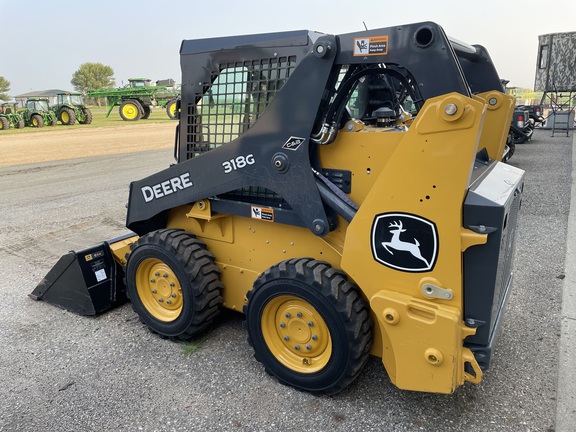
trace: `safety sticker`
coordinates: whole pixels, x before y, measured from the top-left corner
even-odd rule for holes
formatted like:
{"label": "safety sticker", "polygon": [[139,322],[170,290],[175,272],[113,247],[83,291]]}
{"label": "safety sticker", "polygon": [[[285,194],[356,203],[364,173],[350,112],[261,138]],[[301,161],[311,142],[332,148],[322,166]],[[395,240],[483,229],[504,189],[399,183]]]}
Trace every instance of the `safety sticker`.
{"label": "safety sticker", "polygon": [[354,38],[354,56],[369,56],[386,55],[388,50],[388,36],[373,36],[375,37]]}
{"label": "safety sticker", "polygon": [[269,208],[266,208],[251,206],[251,217],[254,219],[258,219],[270,222],[274,222],[274,210]]}
{"label": "safety sticker", "polygon": [[107,279],[106,272],[104,269],[99,269],[101,270],[96,271],[95,274],[97,281],[100,282],[103,280]]}

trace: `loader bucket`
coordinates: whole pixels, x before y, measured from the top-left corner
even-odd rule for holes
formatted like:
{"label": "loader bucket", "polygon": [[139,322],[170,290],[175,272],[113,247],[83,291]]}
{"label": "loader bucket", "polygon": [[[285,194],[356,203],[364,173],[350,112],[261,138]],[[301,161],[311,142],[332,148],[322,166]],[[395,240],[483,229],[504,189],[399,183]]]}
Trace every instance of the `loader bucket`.
{"label": "loader bucket", "polygon": [[98,245],[77,252],[72,251],[61,257],[55,265],[42,280],[29,296],[35,300],[43,300],[67,310],[82,315],[95,315],[104,311],[120,305],[127,301],[123,279],[123,267],[114,260],[113,250],[129,247],[134,234],[131,234],[103,242]]}

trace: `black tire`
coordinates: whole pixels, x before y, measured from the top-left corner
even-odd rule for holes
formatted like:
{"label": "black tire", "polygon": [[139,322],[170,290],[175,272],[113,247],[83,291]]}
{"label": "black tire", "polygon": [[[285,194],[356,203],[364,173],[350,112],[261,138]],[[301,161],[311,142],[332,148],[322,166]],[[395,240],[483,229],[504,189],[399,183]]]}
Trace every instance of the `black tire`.
{"label": "black tire", "polygon": [[149,118],[151,114],[151,110],[150,106],[146,105],[142,106],[143,110],[143,114],[141,117],[141,119],[147,119]]}
{"label": "black tire", "polygon": [[33,127],[37,127],[40,128],[44,126],[44,121],[41,115],[37,114],[35,114],[31,116],[31,118],[30,122]]}
{"label": "black tire", "polygon": [[15,127],[18,129],[24,128],[25,126],[25,121],[22,119],[21,119],[16,123]]}
{"label": "black tire", "polygon": [[509,151],[506,160],[506,162],[510,160],[513,155],[515,151],[515,144],[513,141],[508,145],[509,147]]}
{"label": "black tire", "polygon": [[219,279],[219,270],[214,261],[214,256],[208,252],[204,243],[185,231],[173,229],[163,229],[145,235],[132,245],[125,269],[127,294],[132,303],[133,310],[139,315],[140,320],[148,326],[150,330],[165,338],[176,340],[188,340],[206,331],[212,324],[219,312],[222,301],[221,293],[222,285]]}
{"label": "black tire", "polygon": [[510,130],[506,141],[506,146],[508,149],[508,151],[503,160],[503,162],[508,162],[513,155],[515,151],[514,134]]}
{"label": "black tire", "polygon": [[9,129],[10,125],[10,124],[7,118],[5,117],[0,117],[0,130],[5,130]]}
{"label": "black tire", "polygon": [[176,104],[176,100],[170,100],[166,105],[166,112],[169,118],[172,119],[176,119],[177,117],[176,113],[175,112]]}
{"label": "black tire", "polygon": [[74,110],[70,108],[66,107],[64,107],[60,112],[59,119],[63,125],[74,125],[76,122],[76,114]]}
{"label": "black tire", "polygon": [[82,124],[91,124],[93,120],[93,116],[91,110],[87,108],[83,108],[83,112],[85,117],[83,121],[79,122]]}
{"label": "black tire", "polygon": [[125,121],[135,121],[139,120],[142,116],[144,112],[142,105],[136,100],[127,99],[122,103],[119,109],[120,117]]}
{"label": "black tire", "polygon": [[348,281],[344,273],[334,269],[327,263],[308,258],[301,258],[282,262],[268,269],[255,281],[253,290],[248,293],[248,304],[243,308],[247,318],[244,324],[248,331],[248,342],[255,350],[255,358],[263,364],[267,372],[277,378],[281,383],[314,393],[333,394],[342,390],[355,380],[368,359],[372,341],[372,323],[367,302],[361,297],[357,286]]}

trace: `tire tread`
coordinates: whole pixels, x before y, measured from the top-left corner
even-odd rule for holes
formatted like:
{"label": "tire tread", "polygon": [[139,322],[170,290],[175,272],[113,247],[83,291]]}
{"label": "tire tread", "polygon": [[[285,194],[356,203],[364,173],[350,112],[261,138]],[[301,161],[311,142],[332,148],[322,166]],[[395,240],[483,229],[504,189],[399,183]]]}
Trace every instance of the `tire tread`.
{"label": "tire tread", "polygon": [[[216,265],[214,256],[206,249],[206,245],[192,234],[179,229],[163,229],[149,233],[142,237],[135,243],[131,245],[131,252],[142,245],[153,245],[164,248],[175,256],[178,261],[183,265],[184,269],[194,288],[193,291],[194,317],[189,326],[180,334],[173,336],[167,336],[163,335],[147,324],[132,301],[132,308],[140,316],[140,320],[146,324],[150,330],[164,338],[175,340],[190,340],[203,333],[212,325],[214,320],[218,315],[223,301],[221,293],[223,287],[219,278],[220,270]],[[128,297],[130,297],[128,289],[127,291]]]}
{"label": "tire tread", "polygon": [[[346,332],[351,334],[352,341],[350,357],[355,360],[349,363],[343,376],[331,386],[317,391],[312,390],[313,393],[332,394],[340,392],[355,380],[368,360],[372,341],[372,332],[373,324],[370,316],[368,304],[360,294],[358,286],[349,281],[345,273],[332,267],[326,262],[308,258],[293,258],[279,263],[265,270],[254,283],[254,289],[247,293],[248,304],[244,306],[243,311],[247,315],[250,302],[259,287],[271,280],[278,279],[294,279],[312,284],[335,308],[345,319]],[[249,332],[248,337],[248,343],[255,349],[254,357],[263,364],[267,373],[275,377],[282,384],[290,385],[292,384],[274,375],[263,360],[261,353],[259,353]],[[247,321],[243,321],[244,328],[248,328]]]}

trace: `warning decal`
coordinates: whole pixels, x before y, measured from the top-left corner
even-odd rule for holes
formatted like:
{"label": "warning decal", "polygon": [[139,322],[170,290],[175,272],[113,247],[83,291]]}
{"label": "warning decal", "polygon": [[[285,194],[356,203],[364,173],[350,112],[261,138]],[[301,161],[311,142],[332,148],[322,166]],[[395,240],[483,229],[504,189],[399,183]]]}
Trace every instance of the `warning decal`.
{"label": "warning decal", "polygon": [[258,219],[271,222],[274,222],[274,210],[269,208],[265,208],[252,206],[251,209],[251,217],[255,219]]}
{"label": "warning decal", "polygon": [[97,281],[100,282],[103,280],[107,279],[106,272],[104,269],[99,269],[101,270],[96,271],[95,274]]}
{"label": "warning decal", "polygon": [[354,38],[354,56],[367,56],[386,55],[388,50],[388,36],[374,36],[376,37]]}

